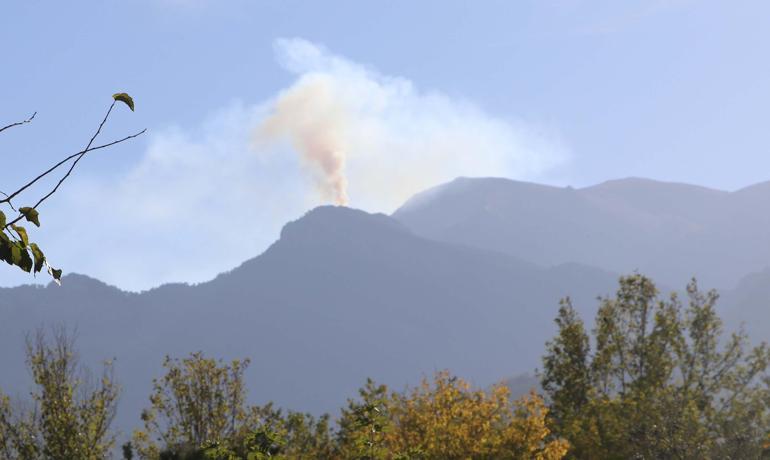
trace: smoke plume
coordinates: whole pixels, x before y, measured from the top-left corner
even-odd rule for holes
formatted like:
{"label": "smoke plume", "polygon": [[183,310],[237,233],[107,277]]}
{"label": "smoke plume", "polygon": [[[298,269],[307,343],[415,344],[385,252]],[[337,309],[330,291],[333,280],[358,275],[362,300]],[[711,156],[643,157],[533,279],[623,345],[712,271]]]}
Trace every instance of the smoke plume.
{"label": "smoke plume", "polygon": [[[41,241],[58,248],[56,263],[128,289],[145,289],[172,281],[202,282],[260,253],[277,238],[283,225],[311,208],[324,203],[346,204],[372,212],[392,212],[419,191],[461,176],[495,176],[534,181],[564,158],[564,150],[549,132],[521,122],[488,113],[472,103],[435,91],[420,90],[406,78],[382,75],[368,67],[333,54],[321,46],[302,39],[278,40],[274,46],[280,65],[294,75],[283,89],[265,100],[222,107],[194,126],[154,128],[145,152],[129,170],[117,177],[78,175],[63,192],[40,233]],[[79,238],[101,248],[88,256],[68,242]],[[111,218],[94,222],[92,210],[110,202]],[[155,260],[174,262],[147,264],[149,255]]]}
{"label": "smoke plume", "polygon": [[370,210],[392,211],[414,194],[430,186],[462,176],[499,176],[519,178],[532,177],[561,161],[564,155],[559,143],[522,123],[490,116],[471,103],[436,92],[420,92],[408,79],[387,76],[334,54],[319,45],[300,39],[277,40],[275,47],[277,56],[284,68],[298,75],[294,83],[265,105],[269,114],[255,129],[256,150],[270,152],[273,144],[286,143],[298,156],[306,174],[311,177],[321,202],[353,206]]}
{"label": "smoke plume", "polygon": [[347,184],[345,169],[347,150],[345,130],[348,124],[344,110],[338,102],[333,86],[334,82],[328,76],[312,75],[279,96],[275,103],[273,113],[258,127],[257,140],[288,138],[294,148],[301,156],[303,163],[313,176],[322,200],[331,201],[339,205],[348,205]]}

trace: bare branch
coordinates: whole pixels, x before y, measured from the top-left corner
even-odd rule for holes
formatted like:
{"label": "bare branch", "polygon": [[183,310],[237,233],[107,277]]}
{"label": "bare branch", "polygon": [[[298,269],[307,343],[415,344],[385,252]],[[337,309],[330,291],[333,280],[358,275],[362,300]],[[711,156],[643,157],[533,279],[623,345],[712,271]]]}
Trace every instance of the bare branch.
{"label": "bare branch", "polygon": [[137,137],[147,131],[145,129],[141,131],[118,140],[113,141],[109,143],[101,145],[77,152],[65,158],[32,180],[16,191],[9,195],[2,193],[7,197],[0,200],[0,204],[8,202],[10,205],[10,200],[12,199],[31,186],[41,179],[55,170],[68,161],[74,158],[89,152],[112,146],[126,141],[133,138]]}
{"label": "bare branch", "polygon": [[36,114],[36,112],[34,112],[31,117],[23,121],[10,124],[1,128],[0,127],[0,132],[1,132],[7,129],[25,124],[29,123],[35,118]]}
{"label": "bare branch", "polygon": [[14,212],[17,212],[16,207],[15,209],[12,203],[11,203],[9,195],[4,192],[0,191],[0,195],[1,194],[7,197],[6,200],[0,201],[0,203],[8,201],[7,202],[8,204]]}
{"label": "bare branch", "polygon": [[[91,146],[93,142],[100,133],[110,114],[115,105],[116,101],[113,101],[103,119],[95,132],[89,141],[83,153],[78,156],[72,164],[67,172],[50,192],[41,198],[33,207],[35,210],[39,205],[56,192],[61,185],[69,176],[79,161],[80,161]],[[21,218],[23,216],[19,216],[17,220]]]}
{"label": "bare branch", "polygon": [[[58,167],[69,159],[75,158],[75,160],[62,178],[57,183],[53,189],[41,198],[38,201],[31,209],[35,209],[47,199],[55,193],[62,184],[70,175],[78,163],[86,153],[92,150],[91,146],[100,133],[116,103],[115,99],[110,106],[102,121],[84,149],[80,152],[69,157],[53,167],[28,184],[23,187],[19,191],[15,192],[0,202],[11,202],[9,200],[38,180]],[[25,214],[19,214],[15,219],[7,223],[4,228],[8,228],[25,217]],[[120,142],[139,135],[147,130],[143,130],[135,135],[124,138]],[[109,144],[105,144],[102,148],[119,142],[118,141]]]}
{"label": "bare branch", "polygon": [[[59,187],[67,178],[71,173],[78,162],[86,153],[96,150],[102,149],[125,141],[137,137],[147,131],[145,129],[137,133],[112,142],[88,149],[72,155],[59,163],[62,164],[67,160],[76,157],[77,158],[70,167],[66,174],[62,177],[54,188],[47,194],[40,199],[32,208],[35,209],[44,201],[56,192]],[[5,228],[8,228],[12,225],[18,222],[25,217],[24,214],[21,214],[7,224]],[[0,203],[7,201],[8,199],[0,201]]]}

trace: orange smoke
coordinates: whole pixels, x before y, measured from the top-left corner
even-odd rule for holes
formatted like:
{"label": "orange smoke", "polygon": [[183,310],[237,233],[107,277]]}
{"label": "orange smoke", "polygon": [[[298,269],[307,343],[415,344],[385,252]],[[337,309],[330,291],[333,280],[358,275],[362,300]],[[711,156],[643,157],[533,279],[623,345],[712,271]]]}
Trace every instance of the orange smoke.
{"label": "orange smoke", "polygon": [[256,134],[258,141],[272,141],[280,139],[288,139],[300,155],[304,165],[310,170],[322,199],[340,205],[348,205],[347,180],[345,174],[346,156],[348,149],[345,141],[346,113],[334,94],[333,82],[326,75],[309,75],[300,80],[300,82],[279,96],[274,105],[272,114],[258,127]]}

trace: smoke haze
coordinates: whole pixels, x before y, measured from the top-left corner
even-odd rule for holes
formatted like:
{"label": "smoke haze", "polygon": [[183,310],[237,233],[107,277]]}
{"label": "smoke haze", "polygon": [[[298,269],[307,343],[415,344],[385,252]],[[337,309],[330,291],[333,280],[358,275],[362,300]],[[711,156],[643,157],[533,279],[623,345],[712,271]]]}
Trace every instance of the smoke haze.
{"label": "smoke haze", "polygon": [[[333,54],[321,46],[301,39],[276,40],[275,55],[281,66],[294,75],[294,80],[268,100],[251,104],[238,101],[214,113],[196,127],[151,127],[147,148],[132,167],[116,177],[90,176],[84,170],[71,181],[47,214],[47,221],[38,234],[39,243],[58,249],[50,260],[70,272],[86,273],[126,289],[139,290],[175,281],[198,282],[208,280],[266,249],[279,235],[282,225],[321,203],[347,205],[373,212],[392,212],[415,193],[458,176],[497,176],[538,181],[545,172],[568,157],[558,138],[543,128],[491,115],[469,102],[434,91],[419,90],[410,80],[386,75]],[[103,219],[94,220],[90,210],[103,208],[107,202],[111,213]],[[6,285],[30,281],[21,275],[1,280]],[[70,242],[88,241],[91,249],[84,251]],[[150,253],[156,262],[147,264]]]}
{"label": "smoke haze", "polygon": [[276,57],[286,69],[298,74],[296,82],[277,96],[268,106],[272,113],[255,128],[255,149],[262,150],[284,139],[301,159],[307,175],[312,178],[322,203],[348,204],[369,210],[390,212],[414,194],[430,186],[461,176],[503,176],[517,178],[533,177],[566,159],[566,151],[555,136],[546,136],[521,123],[492,117],[465,100],[454,99],[435,91],[421,92],[407,79],[382,75],[375,71],[332,54],[323,47],[301,39],[282,39],[275,42]]}

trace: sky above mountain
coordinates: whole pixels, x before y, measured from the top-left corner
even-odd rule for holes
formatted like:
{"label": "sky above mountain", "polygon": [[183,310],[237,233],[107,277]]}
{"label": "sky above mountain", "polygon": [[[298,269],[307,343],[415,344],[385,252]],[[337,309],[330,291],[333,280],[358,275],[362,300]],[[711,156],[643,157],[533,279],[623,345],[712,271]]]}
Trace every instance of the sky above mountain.
{"label": "sky above mountain", "polygon": [[[389,213],[415,192],[459,176],[496,176],[561,185],[584,186],[620,177],[640,176],[732,190],[768,179],[770,134],[764,125],[770,113],[768,3],[703,1],[595,2],[568,0],[549,2],[353,2],[268,2],[193,0],[109,0],[101,2],[14,2],[5,6],[0,19],[0,40],[5,43],[0,81],[0,126],[38,112],[34,123],[0,135],[0,150],[6,158],[17,160],[12,174],[4,174],[0,190],[7,191],[86,143],[116,90],[135,96],[138,112],[117,111],[104,135],[105,141],[147,127],[146,136],[88,158],[60,194],[41,209],[43,227],[35,235],[54,263],[132,290],[172,281],[203,281],[259,253],[276,238],[282,225],[317,204],[336,203]],[[5,270],[0,286],[29,282],[29,276]]]}

